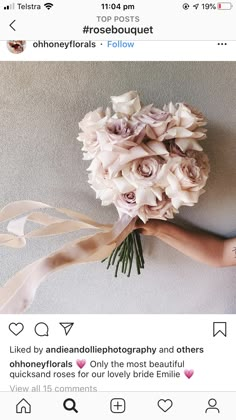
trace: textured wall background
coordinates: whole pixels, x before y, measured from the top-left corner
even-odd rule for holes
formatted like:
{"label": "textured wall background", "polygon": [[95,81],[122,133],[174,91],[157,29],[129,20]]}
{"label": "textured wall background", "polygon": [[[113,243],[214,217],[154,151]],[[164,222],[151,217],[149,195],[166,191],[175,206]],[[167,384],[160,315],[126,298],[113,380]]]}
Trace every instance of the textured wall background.
{"label": "textured wall background", "polygon": [[[80,145],[76,140],[78,132],[78,122],[88,111],[101,105],[107,106],[110,95],[118,95],[132,89],[138,90],[144,103],[155,102],[158,106],[169,101],[185,101],[200,108],[207,116],[209,123],[209,139],[203,144],[210,157],[212,170],[206,193],[195,208],[182,208],[179,220],[228,236],[236,236],[236,63],[101,63],[22,63],[0,63],[0,165],[1,207],[12,200],[31,199],[47,202],[58,207],[68,207],[80,210],[101,221],[115,221],[117,212],[112,208],[102,208],[87,184],[86,162],[82,161]],[[191,260],[157,240],[144,239],[146,263],[145,273],[138,277],[113,279],[112,271],[107,272],[102,264],[74,267],[54,275],[41,286],[31,309],[32,313],[229,313],[236,313],[236,268],[215,269],[205,266]],[[1,249],[1,283],[26,264],[61,245],[63,240],[52,239],[31,241],[31,247],[18,251]]]}

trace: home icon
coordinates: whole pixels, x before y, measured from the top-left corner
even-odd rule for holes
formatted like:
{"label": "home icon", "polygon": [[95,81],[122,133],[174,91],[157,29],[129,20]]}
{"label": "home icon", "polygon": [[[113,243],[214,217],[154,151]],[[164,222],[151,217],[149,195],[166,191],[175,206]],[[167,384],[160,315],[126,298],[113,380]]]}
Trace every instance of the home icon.
{"label": "home icon", "polygon": [[16,413],[22,414],[25,413],[31,413],[31,405],[24,399],[22,399],[16,406]]}

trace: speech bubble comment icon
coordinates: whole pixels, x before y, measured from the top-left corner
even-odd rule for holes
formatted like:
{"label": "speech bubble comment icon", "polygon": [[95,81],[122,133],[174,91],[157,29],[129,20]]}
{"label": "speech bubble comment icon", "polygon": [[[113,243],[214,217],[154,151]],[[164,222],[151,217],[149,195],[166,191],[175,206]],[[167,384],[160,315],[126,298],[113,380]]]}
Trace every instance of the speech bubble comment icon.
{"label": "speech bubble comment icon", "polygon": [[35,329],[34,328],[36,335],[37,335],[41,337],[48,336],[49,334],[49,328],[47,324],[43,322],[39,322],[41,323],[36,324]]}

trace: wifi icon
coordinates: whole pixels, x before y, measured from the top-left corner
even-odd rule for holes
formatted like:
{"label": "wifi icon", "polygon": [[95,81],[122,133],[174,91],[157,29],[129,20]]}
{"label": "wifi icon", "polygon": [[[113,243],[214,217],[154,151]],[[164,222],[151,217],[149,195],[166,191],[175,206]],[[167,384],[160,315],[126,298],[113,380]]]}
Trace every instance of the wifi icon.
{"label": "wifi icon", "polygon": [[45,3],[44,5],[49,11],[53,6],[53,4],[51,3]]}

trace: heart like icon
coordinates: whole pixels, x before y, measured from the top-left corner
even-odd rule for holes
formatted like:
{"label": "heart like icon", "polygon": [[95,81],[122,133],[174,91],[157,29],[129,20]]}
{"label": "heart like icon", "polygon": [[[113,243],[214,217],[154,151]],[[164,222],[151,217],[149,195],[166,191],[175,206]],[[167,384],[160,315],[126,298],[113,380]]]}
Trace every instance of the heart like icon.
{"label": "heart like icon", "polygon": [[11,323],[9,326],[9,330],[16,336],[20,334],[23,330],[24,329],[24,325],[21,323]]}
{"label": "heart like icon", "polygon": [[86,362],[86,360],[85,359],[79,360],[80,359],[76,360],[76,362],[77,366],[81,369],[85,366]]}
{"label": "heart like icon", "polygon": [[167,412],[173,405],[173,401],[169,399],[163,400],[165,399],[160,399],[157,404],[158,406],[163,412]]}
{"label": "heart like icon", "polygon": [[194,370],[185,370],[184,372],[185,376],[189,379],[193,376],[194,372]]}

